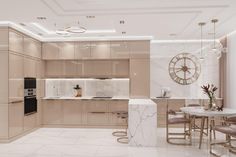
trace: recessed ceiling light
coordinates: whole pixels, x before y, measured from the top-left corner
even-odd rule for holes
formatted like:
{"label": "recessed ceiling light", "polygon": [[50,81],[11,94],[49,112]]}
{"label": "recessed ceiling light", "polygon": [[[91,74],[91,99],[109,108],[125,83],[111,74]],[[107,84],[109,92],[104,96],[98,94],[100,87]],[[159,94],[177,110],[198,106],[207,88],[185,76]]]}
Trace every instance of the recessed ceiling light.
{"label": "recessed ceiling light", "polygon": [[124,32],[123,30],[122,34],[126,34],[125,30]]}
{"label": "recessed ceiling light", "polygon": [[86,18],[95,18],[95,16],[93,15],[88,15],[90,16],[86,16]]}
{"label": "recessed ceiling light", "polygon": [[38,20],[46,20],[48,18],[41,16],[37,17]]}
{"label": "recessed ceiling light", "polygon": [[124,24],[126,22],[124,20],[120,20],[120,24]]}
{"label": "recessed ceiling light", "polygon": [[43,34],[42,33],[38,33],[38,35],[42,36]]}
{"label": "recessed ceiling light", "polygon": [[169,34],[169,36],[176,36],[178,35],[174,33],[170,33],[172,34]]}
{"label": "recessed ceiling light", "polygon": [[22,26],[27,26],[23,23],[18,23]]}

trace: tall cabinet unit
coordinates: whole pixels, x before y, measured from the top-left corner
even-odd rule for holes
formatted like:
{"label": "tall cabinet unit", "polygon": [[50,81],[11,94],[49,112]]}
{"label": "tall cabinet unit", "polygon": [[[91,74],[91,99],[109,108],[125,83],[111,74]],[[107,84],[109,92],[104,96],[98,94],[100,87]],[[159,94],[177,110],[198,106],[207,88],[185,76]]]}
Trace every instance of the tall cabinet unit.
{"label": "tall cabinet unit", "polygon": [[25,35],[13,29],[8,27],[4,28],[0,28],[0,71],[1,73],[0,80],[1,87],[0,92],[0,141],[7,141],[35,128],[36,128],[36,119],[38,113],[27,116],[24,115],[24,77],[37,77],[37,69],[38,63],[41,59],[41,44],[40,42]]}

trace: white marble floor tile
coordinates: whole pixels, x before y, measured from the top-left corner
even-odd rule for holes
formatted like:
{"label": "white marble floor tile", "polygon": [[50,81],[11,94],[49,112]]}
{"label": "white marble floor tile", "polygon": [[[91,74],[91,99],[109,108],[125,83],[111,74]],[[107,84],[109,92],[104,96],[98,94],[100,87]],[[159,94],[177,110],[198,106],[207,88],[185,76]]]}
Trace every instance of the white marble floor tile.
{"label": "white marble floor tile", "polygon": [[[158,137],[158,147],[128,147],[128,145],[117,143],[116,137],[112,136],[113,129],[89,129],[67,128],[41,128],[13,142],[5,144],[0,144],[0,157],[212,157],[209,153],[209,138],[205,137],[204,138],[201,151],[198,149],[199,133],[193,133],[193,146],[183,146],[171,145],[166,142],[165,129],[158,129],[157,133]],[[222,157],[236,157],[227,151],[223,148],[216,147],[217,151],[222,154]],[[221,134],[217,134],[217,140],[221,140],[225,137]]]}

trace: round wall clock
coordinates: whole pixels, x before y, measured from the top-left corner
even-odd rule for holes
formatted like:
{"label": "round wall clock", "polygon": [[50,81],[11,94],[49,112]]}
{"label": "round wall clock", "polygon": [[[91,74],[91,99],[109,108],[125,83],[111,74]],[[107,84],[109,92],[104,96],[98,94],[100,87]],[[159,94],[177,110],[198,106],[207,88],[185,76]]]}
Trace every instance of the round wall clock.
{"label": "round wall clock", "polygon": [[172,58],[169,64],[169,74],[172,79],[177,83],[183,85],[187,85],[191,84],[196,81],[199,77],[201,72],[201,64],[199,63],[199,59],[195,55],[188,53],[181,53]]}

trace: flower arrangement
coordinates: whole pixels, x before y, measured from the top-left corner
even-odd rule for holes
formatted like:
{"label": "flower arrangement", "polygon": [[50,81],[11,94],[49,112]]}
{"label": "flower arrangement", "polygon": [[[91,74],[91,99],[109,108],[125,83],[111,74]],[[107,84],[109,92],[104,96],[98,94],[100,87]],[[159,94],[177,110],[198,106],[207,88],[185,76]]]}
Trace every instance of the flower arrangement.
{"label": "flower arrangement", "polygon": [[208,109],[214,109],[212,108],[216,106],[213,106],[213,101],[215,98],[215,93],[217,90],[218,89],[215,85],[211,84],[212,85],[209,84],[205,85],[201,86],[201,87],[203,90],[204,94],[206,94],[209,98],[209,104]]}

